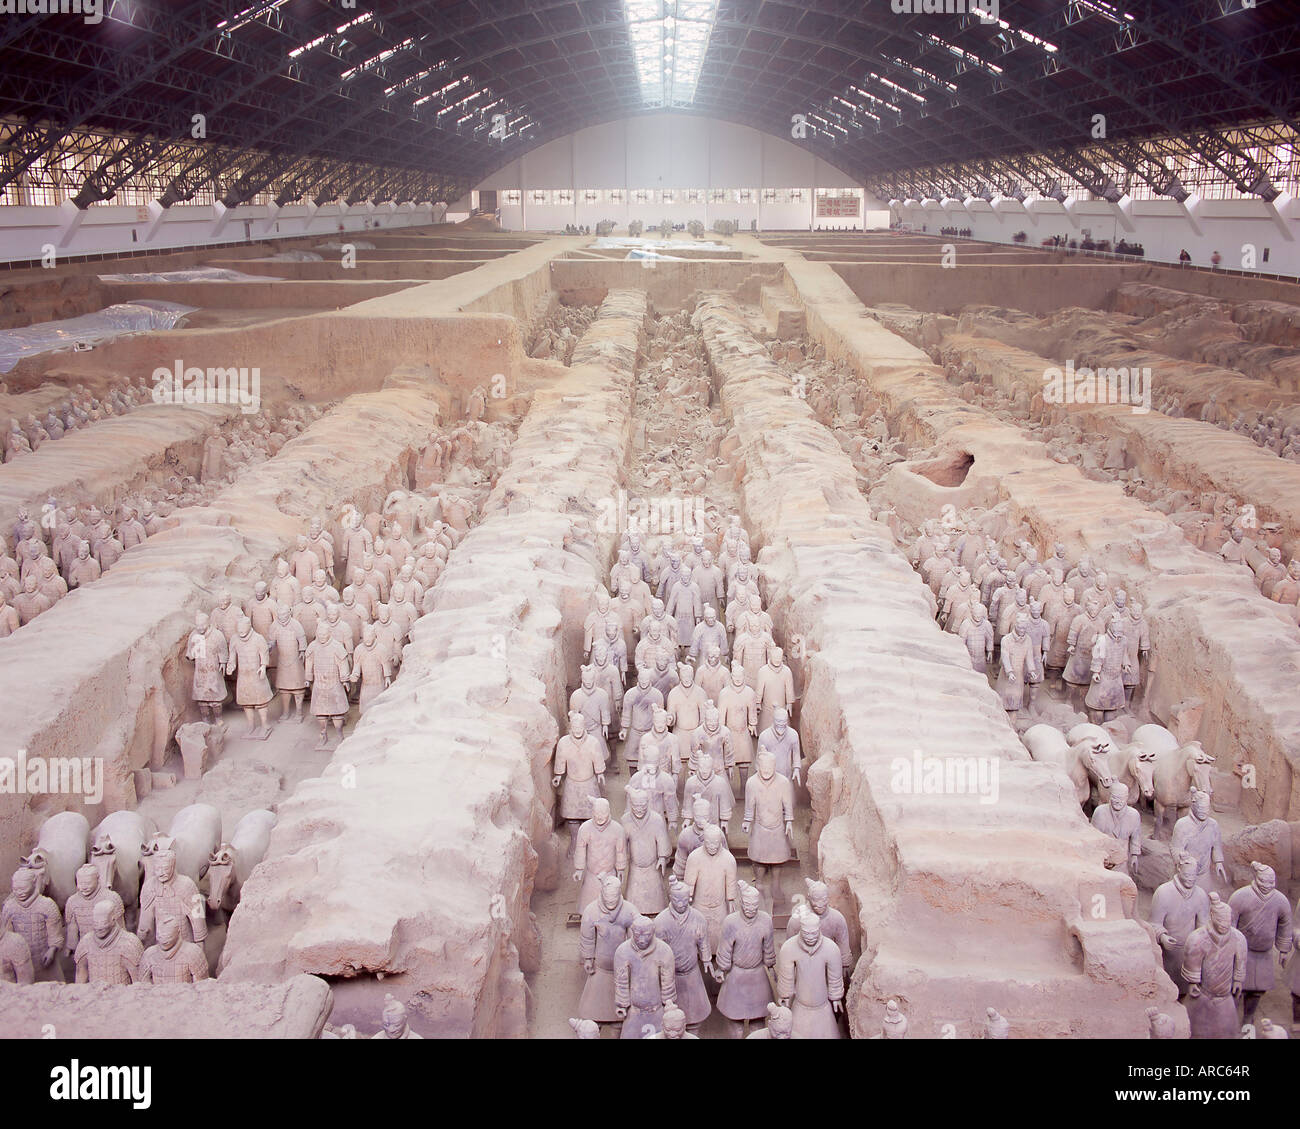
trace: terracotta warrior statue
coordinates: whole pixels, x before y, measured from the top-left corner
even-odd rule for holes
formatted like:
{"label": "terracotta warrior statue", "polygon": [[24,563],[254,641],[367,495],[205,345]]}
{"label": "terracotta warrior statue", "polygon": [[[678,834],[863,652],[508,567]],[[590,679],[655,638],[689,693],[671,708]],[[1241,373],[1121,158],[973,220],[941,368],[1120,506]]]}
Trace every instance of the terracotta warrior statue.
{"label": "terracotta warrior statue", "polygon": [[655,934],[671,948],[674,954],[677,1005],[684,1013],[686,1025],[694,1033],[708,1017],[712,1009],[701,972],[713,976],[712,951],[709,945],[707,923],[700,911],[690,906],[690,890],[674,877],[669,877],[668,907],[659,912],[654,921]]}
{"label": "terracotta warrior statue", "polygon": [[268,588],[269,597],[275,601],[277,608],[285,606],[291,608],[299,602],[302,586],[290,573],[288,561],[280,560],[276,564],[275,575]]}
{"label": "terracotta warrior statue", "polygon": [[1228,903],[1221,901],[1216,893],[1210,893],[1210,924],[1194,929],[1186,944],[1182,977],[1188,985],[1187,1009],[1192,1038],[1233,1039],[1239,1035],[1238,1005],[1246,975],[1249,948],[1245,936],[1232,925],[1232,912]]}
{"label": "terracotta warrior statue", "polygon": [[1229,901],[1233,925],[1242,933],[1247,943],[1247,963],[1243,987],[1243,1016],[1245,1024],[1252,1022],[1260,1001],[1275,985],[1274,953],[1276,949],[1279,964],[1284,964],[1290,956],[1294,945],[1292,912],[1289,900],[1277,887],[1274,868],[1253,860],[1254,881],[1233,893]]}
{"label": "terracotta warrior statue", "polygon": [[775,760],[771,753],[759,753],[757,761],[757,773],[746,782],[742,832],[749,836],[748,855],[754,867],[756,884],[761,886],[763,879],[769,876],[771,886],[770,895],[773,906],[784,901],[779,867],[792,857],[794,805],[793,786],[788,778],[776,772]]}
{"label": "terracotta warrior statue", "polygon": [[224,672],[228,657],[227,642],[221,632],[211,624],[208,614],[198,612],[195,618],[195,629],[190,635],[187,643],[186,658],[194,661],[194,672],[192,684],[192,696],[200,711],[201,719],[212,724],[219,722],[226,695]]}
{"label": "terracotta warrior statue", "polygon": [[778,1039],[787,1040],[793,1037],[793,1016],[790,1010],[775,1003],[769,1003],[766,1010],[767,1014],[765,1026],[749,1034],[746,1039]]}
{"label": "terracotta warrior statue", "polygon": [[11,983],[21,985],[35,983],[35,972],[30,951],[24,937],[14,931],[13,924],[8,918],[0,919],[0,983]]}
{"label": "terracotta warrior statue", "polygon": [[[673,777],[674,786],[680,765],[678,757],[679,742],[677,737],[669,728],[673,718],[666,708],[661,709],[655,708],[650,732],[643,735],[639,749],[640,765],[644,769],[648,755],[652,753],[656,755],[658,765],[663,772]],[[664,691],[665,700],[672,691]]]}
{"label": "terracotta warrior statue", "polygon": [[117,909],[108,900],[94,903],[91,919],[91,927],[77,944],[74,955],[76,983],[109,984],[130,984],[140,980],[144,949],[139,939],[125,930]]}
{"label": "terracotta warrior statue", "polygon": [[697,684],[694,669],[689,663],[682,663],[678,665],[679,681],[667,694],[665,706],[676,743],[673,771],[679,777],[690,760],[694,733],[702,724],[705,711],[711,707],[704,688]]}
{"label": "terracotta warrior statue", "polygon": [[1150,629],[1141,604],[1133,601],[1128,607],[1122,618],[1127,660],[1123,669],[1122,678],[1127,702],[1131,701],[1136,688],[1142,682],[1142,673],[1148,666],[1151,647]]}
{"label": "terracotta warrior statue", "polygon": [[70,955],[74,955],[81,940],[92,932],[95,906],[106,901],[120,920],[124,920],[124,907],[120,895],[102,883],[100,872],[92,862],[79,866],[75,874],[76,892],[69,897],[65,907],[65,947]]}
{"label": "terracotta warrior statue", "polygon": [[760,731],[757,748],[759,758],[765,753],[772,755],[777,773],[788,777],[795,786],[801,784],[802,757],[798,733],[789,725],[789,713],[784,707],[778,707],[774,709],[772,726]]}
{"label": "terracotta warrior statue", "polygon": [[736,859],[726,847],[724,837],[720,828],[710,825],[702,832],[702,845],[692,852],[688,858],[683,881],[690,891],[692,903],[703,915],[708,923],[710,948],[715,951],[720,943],[722,925],[726,915],[734,910],[736,901]]}
{"label": "terracotta warrior statue", "polygon": [[192,983],[208,979],[210,974],[202,945],[184,940],[181,920],[168,916],[160,919],[157,928],[157,943],[144,951],[139,964],[139,981],[146,984]]}
{"label": "terracotta warrior statue", "polygon": [[736,801],[725,769],[721,753],[711,756],[704,756],[701,749],[701,755],[697,757],[695,771],[687,778],[683,791],[683,810],[690,810],[695,802],[702,799],[710,805],[710,821],[720,827],[725,833]]}
{"label": "terracotta warrior statue", "polygon": [[770,1013],[773,1003],[772,985],[767,971],[775,968],[776,958],[772,917],[761,906],[761,895],[757,888],[739,881],[740,908],[725,917],[717,951],[714,977],[722,986],[718,995],[718,1011],[733,1023],[732,1037],[740,1037],[749,1023]]}
{"label": "terracotta warrior statue", "polygon": [[887,1040],[905,1039],[908,1029],[908,1023],[896,999],[890,999],[887,1003],[880,1037]]}
{"label": "terracotta warrior statue", "polygon": [[984,1038],[992,1040],[1007,1040],[1010,1035],[1010,1028],[1009,1021],[994,1008],[990,1007],[986,1009],[986,1016],[984,1028]]}
{"label": "terracotta warrior statue", "polygon": [[1051,625],[1052,632],[1045,664],[1047,668],[1062,672],[1070,662],[1069,633],[1080,610],[1075,602],[1075,590],[1071,587],[1064,587],[1059,601],[1053,604],[1045,604],[1044,616]]}
{"label": "terracotta warrior statue", "polygon": [[790,1007],[793,1015],[795,1038],[837,1039],[842,1037],[836,1016],[843,1011],[843,961],[835,943],[822,936],[819,916],[805,909],[799,916],[799,934],[781,945],[777,963],[777,988],[780,1004]]}
{"label": "terracotta warrior statue", "polygon": [[738,664],[733,664],[730,673],[730,681],[720,692],[717,704],[722,724],[730,731],[735,767],[738,774],[738,783],[743,786],[754,758],[755,741],[759,732],[757,728],[758,712],[756,691],[748,683],[744,669]]}
{"label": "terracotta warrior statue", "polygon": [[629,870],[627,893],[633,904],[649,913],[659,913],[666,905],[664,878],[672,849],[667,824],[661,812],[653,808],[648,793],[630,782],[626,792],[628,809],[621,821],[627,837]]}
{"label": "terracotta warrior statue", "polygon": [[[1137,809],[1129,805],[1129,789],[1123,782],[1116,780],[1111,783],[1109,790],[1109,804],[1098,806],[1092,813],[1091,822],[1093,827],[1123,845],[1123,857],[1119,868],[1131,875],[1142,850],[1141,846],[1142,832],[1140,815]],[[1116,859],[1107,859],[1107,866],[1115,865]]]}
{"label": "terracotta warrior statue", "polygon": [[638,670],[637,684],[627,692],[623,699],[619,740],[624,742],[624,758],[630,772],[636,772],[639,760],[641,738],[653,728],[655,711],[664,709],[664,695],[650,683],[652,671],[648,668]]}
{"label": "terracotta warrior statue", "polygon": [[405,1006],[391,994],[386,994],[381,1016],[381,1028],[375,1035],[371,1036],[372,1040],[421,1040],[424,1038],[413,1031],[410,1027]]}
{"label": "terracotta warrior statue", "polygon": [[236,703],[243,708],[249,726],[243,737],[249,739],[266,740],[270,735],[268,713],[273,694],[267,673],[270,656],[268,642],[253,630],[251,619],[241,615],[237,622],[236,633],[229,646],[229,656],[226,672],[229,676],[238,673],[236,685]]}
{"label": "terracotta warrior statue", "polygon": [[350,673],[348,659],[342,644],[333,641],[328,624],[322,622],[318,624],[316,638],[307,648],[305,667],[306,678],[312,687],[311,710],[320,722],[320,738],[315,748],[322,750],[328,748],[328,730],[331,721],[341,738],[343,725],[349,706],[347,695],[347,681]]}
{"label": "terracotta warrior statue", "polygon": [[62,916],[55,901],[40,892],[39,870],[23,866],[13,873],[10,896],[0,909],[0,932],[11,927],[27,944],[36,979],[42,981],[62,981],[63,975],[55,959],[64,942],[64,928]]}
{"label": "terracotta warrior statue", "polygon": [[710,702],[716,706],[721,691],[730,680],[730,670],[722,663],[722,655],[727,649],[725,645],[710,644],[706,647],[703,661],[696,669],[695,680],[705,692]]}
{"label": "terracotta warrior statue", "polygon": [[623,1021],[621,1038],[642,1038],[644,1026],[662,1031],[663,1008],[676,1002],[675,956],[668,944],[656,937],[653,921],[638,912],[631,921],[628,938],[619,945],[614,956],[615,1016]]}
{"label": "terracotta warrior statue", "polygon": [[757,676],[755,689],[759,711],[759,721],[758,726],[760,734],[774,726],[777,711],[784,710],[788,719],[797,700],[794,690],[793,672],[784,661],[784,650],[780,647],[771,647],[768,654],[768,663],[761,668]]}
{"label": "terracotta warrior statue", "polygon": [[[379,642],[375,626],[371,623],[364,623],[361,628],[361,641],[352,654],[352,670],[349,681],[352,686],[361,685],[358,700],[360,714],[364,714],[370,703],[391,684],[393,673],[389,650]],[[299,708],[301,711],[301,697],[299,697]]]}
{"label": "terracotta warrior statue", "polygon": [[595,668],[589,664],[580,668],[580,685],[570,695],[568,710],[580,712],[585,718],[588,732],[600,745],[603,758],[609,771],[611,767],[608,740],[609,730],[612,720],[612,704],[606,687],[597,685]]}
{"label": "terracotta warrior statue", "polygon": [[735,767],[734,747],[731,730],[723,724],[722,715],[716,707],[709,706],[704,710],[702,722],[691,735],[690,745],[691,751],[688,763],[688,773],[696,773],[705,761],[721,761],[722,771],[729,774]]}
{"label": "terracotta warrior statue", "polygon": [[[809,878],[804,879],[807,892],[807,900],[797,899],[805,912],[812,912],[820,919],[822,935],[837,943],[843,962],[845,983],[852,973],[853,963],[848,924],[843,914],[831,905],[829,887],[823,882]],[[791,920],[787,928],[785,940],[793,938],[798,933],[797,913],[792,912]]]}
{"label": "terracotta warrior statue", "polygon": [[16,613],[20,625],[25,626],[53,606],[54,600],[39,590],[39,579],[36,573],[31,573],[23,580],[22,589],[12,600],[12,608]]}
{"label": "terracotta warrior statue", "polygon": [[713,603],[705,603],[703,610],[703,617],[695,627],[690,640],[689,657],[694,661],[706,656],[711,648],[716,648],[720,654],[728,649],[727,633],[723,624],[719,621],[716,608]]}
{"label": "terracotta warrior statue", "polygon": [[275,659],[276,683],[275,688],[281,699],[280,721],[288,720],[291,699],[295,706],[297,719],[300,723],[304,721],[303,705],[307,683],[305,661],[307,646],[306,634],[301,624],[293,618],[291,608],[286,604],[280,604],[277,608],[275,620],[266,639]]}
{"label": "terracotta warrior statue", "polygon": [[1076,616],[1070,627],[1067,642],[1068,660],[1063,673],[1064,681],[1072,687],[1085,688],[1092,684],[1092,658],[1093,646],[1097,638],[1105,629],[1105,623],[1101,614],[1102,604],[1090,589],[1084,600],[1083,610]]}
{"label": "terracotta warrior statue", "polygon": [[1110,719],[1127,704],[1124,679],[1128,672],[1128,651],[1124,633],[1124,616],[1119,612],[1112,612],[1106,630],[1095,638],[1092,651],[1091,670],[1092,683],[1087,692],[1085,702],[1091,720],[1098,724]]}
{"label": "terracotta warrior statue", "polygon": [[1029,617],[1026,612],[1015,615],[1013,630],[1002,637],[999,664],[999,671],[996,688],[1005,710],[1013,714],[1026,706],[1026,687],[1042,678],[1033,639],[1029,634]]}
{"label": "terracotta warrior statue", "polygon": [[689,807],[684,809],[683,824],[678,839],[673,870],[673,876],[680,880],[684,879],[686,863],[691,853],[703,844],[703,831],[712,824],[711,806],[707,800],[697,797]]}
{"label": "terracotta warrior statue", "polygon": [[[647,746],[643,740],[641,768],[629,779],[628,788],[643,790],[647,796],[651,808],[663,817],[669,830],[675,831],[679,814],[679,809],[674,778],[661,768],[661,756],[656,748]],[[644,739],[649,740],[653,735],[653,731]]]}
{"label": "terracotta warrior statue", "polygon": [[579,1017],[603,1023],[610,1023],[622,1018],[616,1011],[614,966],[615,954],[628,936],[632,921],[640,915],[637,908],[622,897],[620,879],[614,875],[606,875],[602,881],[599,896],[583,909],[580,930],[580,958],[587,978],[578,1007]]}
{"label": "terracotta warrior statue", "polygon": [[572,711],[569,716],[569,732],[559,738],[553,754],[552,787],[560,791],[559,815],[568,823],[570,831],[570,853],[575,849],[578,826],[592,811],[591,800],[602,795],[605,785],[605,767],[602,744],[588,734],[586,720],[581,712]]}
{"label": "terracotta warrior statue", "polygon": [[156,852],[152,880],[143,884],[140,894],[140,907],[137,934],[144,943],[153,936],[156,924],[165,919],[172,919],[182,929],[186,938],[201,945],[207,935],[206,915],[203,901],[193,880],[187,876],[176,872],[176,853],[169,848]]}
{"label": "terracotta warrior statue", "polygon": [[1229,881],[1225,867],[1222,836],[1218,822],[1211,815],[1211,796],[1207,793],[1193,789],[1189,813],[1175,822],[1170,843],[1171,854],[1176,857],[1179,851],[1186,851],[1197,858],[1197,884],[1210,892],[1216,878],[1226,886]]}
{"label": "terracotta warrior statue", "polygon": [[988,621],[985,606],[977,601],[971,607],[971,614],[963,626],[959,634],[970,658],[973,670],[982,674],[986,672],[988,663],[992,661],[994,644],[994,634],[992,626]]}
{"label": "terracotta warrior statue", "polygon": [[289,558],[288,562],[292,571],[292,575],[301,590],[311,585],[316,571],[321,568],[321,559],[310,546],[306,535],[300,534],[297,538],[295,549]]}
{"label": "terracotta warrior statue", "polygon": [[1175,872],[1173,878],[1159,886],[1154,892],[1149,912],[1149,920],[1161,948],[1164,968],[1177,988],[1180,998],[1186,994],[1188,986],[1182,975],[1186,941],[1194,930],[1209,924],[1209,895],[1197,882],[1198,859],[1185,851],[1174,854]]}
{"label": "terracotta warrior statue", "polygon": [[98,561],[91,556],[89,542],[82,540],[77,547],[76,556],[66,578],[71,589],[81,587],[99,579],[102,574],[102,569]]}
{"label": "terracotta warrior statue", "polygon": [[[594,685],[605,690],[609,699],[611,716],[615,720],[621,719],[625,699],[623,674],[611,659],[605,643],[602,639],[593,645],[589,664],[594,672]],[[647,687],[651,686],[647,678]]]}
{"label": "terracotta warrior statue", "polygon": [[579,884],[578,912],[582,913],[599,895],[603,880],[610,875],[618,878],[620,890],[628,868],[628,836],[623,824],[612,819],[608,798],[598,797],[591,800],[592,816],[580,825],[575,840],[573,881]]}
{"label": "terracotta warrior statue", "polygon": [[223,591],[219,597],[217,605],[210,614],[210,623],[218,629],[229,644],[233,639],[237,631],[238,621],[242,614],[238,606],[234,604],[230,591]]}
{"label": "terracotta warrior statue", "polygon": [[651,1024],[643,1024],[641,1038],[663,1040],[692,1040],[700,1038],[697,1034],[689,1031],[685,1012],[675,1005],[669,1005],[664,1009],[662,1019],[663,1027],[657,1032]]}

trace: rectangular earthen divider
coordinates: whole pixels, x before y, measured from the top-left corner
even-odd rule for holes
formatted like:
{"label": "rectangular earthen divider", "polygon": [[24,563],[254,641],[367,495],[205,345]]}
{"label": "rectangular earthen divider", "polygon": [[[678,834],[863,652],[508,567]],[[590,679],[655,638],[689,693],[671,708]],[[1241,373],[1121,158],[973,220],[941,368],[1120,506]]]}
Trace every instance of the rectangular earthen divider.
{"label": "rectangular earthen divider", "polygon": [[[540,939],[528,913],[534,884],[559,880],[548,764],[567,704],[568,683],[581,658],[581,625],[593,593],[605,575],[617,530],[600,521],[602,501],[615,497],[629,447],[634,370],[649,308],[644,292],[613,290],[576,349],[572,366],[537,392],[481,519],[453,551],[436,588],[433,610],[415,623],[399,675],[335,753],[322,777],[303,782],[281,809],[268,856],[245,886],[223,953],[221,979],[277,979],[306,971],[333,976],[385,973],[384,988],[408,1003],[416,1030],[441,1036],[518,1037],[526,1032],[524,973],[537,967]],[[381,992],[369,1013],[334,1017],[368,1032],[378,1023]]]}
{"label": "rectangular earthen divider", "polygon": [[[1020,429],[963,400],[925,353],[856,311],[846,288],[828,285],[823,265],[788,264],[792,284],[804,296],[810,334],[825,345],[829,357],[847,361],[880,399],[893,431],[918,444],[969,454],[973,461],[960,490],[960,505],[1008,503],[1013,522],[1024,522],[1042,545],[1060,541],[1074,560],[1087,553],[1113,586],[1122,586],[1143,605],[1152,633],[1154,663],[1149,673],[1146,704],[1155,717],[1173,723],[1178,705],[1198,699],[1205,704],[1197,737],[1225,773],[1246,762],[1255,765],[1258,788],[1242,792],[1242,811],[1250,819],[1296,818],[1300,810],[1300,709],[1296,709],[1293,672],[1300,664],[1300,649],[1293,630],[1240,571],[1194,548],[1165,515],[1127,497],[1117,484],[1093,482],[1072,465],[1058,464]],[[928,481],[899,466],[890,471],[896,497],[940,496]]]}
{"label": "rectangular earthen divider", "polygon": [[[1147,482],[1162,482],[1172,491],[1222,492],[1256,507],[1258,522],[1278,522],[1288,542],[1300,540],[1300,465],[1261,448],[1248,437],[1196,419],[1166,417],[1157,411],[1135,412],[1127,404],[1065,405],[1073,422],[1086,431],[1123,440],[1126,451]],[[945,336],[939,348],[942,362],[958,366],[968,364],[1008,394],[1020,388],[1030,397],[1043,391],[1045,369],[1058,366],[1048,358],[986,338],[954,334]],[[1115,365],[1123,367],[1128,359],[1118,358]],[[1164,370],[1152,369],[1154,379]]]}
{"label": "rectangular earthen divider", "polygon": [[[1061,771],[1030,761],[987,681],[972,671],[963,645],[935,625],[921,583],[857,489],[854,466],[745,326],[732,300],[708,295],[696,314],[745,472],[741,487],[747,526],[764,547],[758,559],[774,618],[785,635],[804,689],[801,735],[807,755],[817,758],[809,773],[820,869],[860,938],[861,951],[846,1002],[855,1036],[876,1035],[888,998],[898,997],[916,1036],[978,1037],[990,1005],[1011,1019],[1015,1036],[1138,1036],[1146,1031],[1145,1007],[1154,1003],[1187,1024],[1146,928],[1132,918],[1136,893],[1128,879],[1104,868],[1105,842],[1088,826]],[[983,802],[973,787],[937,796],[907,782],[899,766],[910,769],[919,755],[998,772],[995,802]]]}
{"label": "rectangular earthen divider", "polygon": [[102,420],[44,443],[36,451],[22,455],[0,468],[0,527],[9,538],[20,507],[26,507],[32,520],[40,522],[42,505],[51,497],[63,502],[72,499],[106,505],[159,478],[174,464],[196,475],[201,459],[203,441],[224,421],[238,416],[238,408],[224,405],[143,406],[125,415]]}
{"label": "rectangular earthen divider", "polygon": [[363,510],[380,508],[389,491],[407,486],[409,466],[438,426],[438,403],[417,391],[389,390],[349,398],[288,443],[274,457],[250,469],[206,506],[183,509],[178,527],[160,532],[125,554],[113,569],[85,590],[74,591],[0,646],[0,713],[6,720],[0,755],[103,757],[105,792],[103,803],[89,807],[72,795],[0,795],[0,873],[9,874],[46,816],[64,808],[83,809],[93,824],[110,811],[135,806],[133,772],[158,758],[190,707],[189,665],[181,656],[197,611],[210,611],[225,584],[240,604],[276,555],[287,551],[315,515],[333,519],[349,501]]}

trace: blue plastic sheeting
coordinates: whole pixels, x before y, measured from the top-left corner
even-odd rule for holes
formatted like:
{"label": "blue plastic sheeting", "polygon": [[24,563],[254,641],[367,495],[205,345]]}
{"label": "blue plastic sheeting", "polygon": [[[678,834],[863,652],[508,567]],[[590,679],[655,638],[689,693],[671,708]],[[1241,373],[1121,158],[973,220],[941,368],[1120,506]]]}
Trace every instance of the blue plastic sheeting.
{"label": "blue plastic sheeting", "polygon": [[634,249],[625,256],[625,260],[640,260],[687,261],[683,257],[666,254],[661,253],[651,249]]}
{"label": "blue plastic sheeting", "polygon": [[260,275],[252,275],[230,269],[210,267],[204,267],[187,270],[159,273],[127,273],[98,275],[100,281],[114,283],[164,283],[219,282],[281,281],[284,279]]}
{"label": "blue plastic sheeting", "polygon": [[590,249],[635,249],[651,251],[666,252],[676,249],[688,249],[692,251],[730,251],[735,249],[719,242],[696,240],[686,235],[674,240],[655,239],[638,237],[619,237],[609,236],[596,238],[590,245]]}
{"label": "blue plastic sheeting", "polygon": [[176,328],[184,323],[185,316],[199,308],[166,301],[148,299],[136,302],[117,304],[95,313],[73,318],[40,323],[0,332],[0,373],[9,372],[22,358],[44,353],[93,346],[130,334]]}
{"label": "blue plastic sheeting", "polygon": [[323,261],[323,257],[314,251],[290,250],[281,252],[261,258],[248,261],[253,262],[316,262]]}

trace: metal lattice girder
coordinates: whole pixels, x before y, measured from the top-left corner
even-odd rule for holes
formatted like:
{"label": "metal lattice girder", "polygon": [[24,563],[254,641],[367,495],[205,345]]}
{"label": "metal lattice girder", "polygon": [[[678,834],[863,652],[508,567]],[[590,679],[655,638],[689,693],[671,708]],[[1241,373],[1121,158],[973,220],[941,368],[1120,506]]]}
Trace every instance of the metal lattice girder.
{"label": "metal lattice girder", "polygon": [[[1098,166],[1113,162],[1114,168],[1106,173],[1108,191],[1093,193],[1113,202],[1130,192],[1134,178],[1144,180],[1156,194],[1182,200],[1192,193],[1180,177],[1201,168],[1218,168],[1205,162],[1204,152],[1276,148],[1291,152],[1300,146],[1300,135],[1271,123],[1207,133],[1195,140],[1153,139],[1139,143],[1127,142],[1097,143],[1090,155]],[[1027,186],[1040,195],[1061,195],[1071,151],[1059,149],[971,162],[949,162],[937,168],[921,167],[901,175],[895,171],[871,178],[869,184],[894,187],[911,175],[913,185],[919,180],[930,184],[983,183],[1013,195],[1015,186]],[[1242,167],[1242,175],[1256,177],[1239,185],[1240,190],[1271,200],[1277,193],[1264,168],[1255,173],[1259,161]],[[1133,169],[1142,168],[1140,176]]]}
{"label": "metal lattice girder", "polygon": [[[23,117],[0,161],[0,189],[77,147],[75,200],[89,204],[168,169],[163,202],[184,200],[217,179],[231,200],[271,189],[304,194],[326,190],[338,178],[302,161],[330,159],[391,170],[375,190],[414,192],[399,170],[452,178],[464,188],[534,147],[583,127],[644,112],[623,0],[375,0],[351,10],[332,0],[172,0],[166,4],[109,0],[104,21],[93,28],[71,18],[0,20],[0,114]],[[788,138],[792,113],[815,112],[821,120],[801,144],[850,175],[882,183],[888,170],[928,168],[930,188],[948,194],[997,187],[994,177],[971,181],[974,162],[1014,158],[1028,183],[1062,179],[1109,197],[1134,178],[1158,191],[1172,182],[1171,156],[1193,151],[1243,190],[1268,195],[1267,163],[1226,128],[1273,121],[1291,130],[1300,100],[1300,34],[1292,0],[1141,0],[1123,6],[1072,0],[1003,0],[1001,23],[987,24],[974,16],[896,15],[883,0],[720,0],[694,101],[681,111],[735,122]],[[76,130],[117,138],[84,164]],[[185,145],[191,113],[207,114],[207,140],[196,149]],[[505,109],[514,125],[506,141],[492,137],[490,109]],[[1092,113],[1105,114],[1109,128],[1101,144],[1086,131]],[[1026,154],[1051,154],[1052,173],[1026,161]]]}

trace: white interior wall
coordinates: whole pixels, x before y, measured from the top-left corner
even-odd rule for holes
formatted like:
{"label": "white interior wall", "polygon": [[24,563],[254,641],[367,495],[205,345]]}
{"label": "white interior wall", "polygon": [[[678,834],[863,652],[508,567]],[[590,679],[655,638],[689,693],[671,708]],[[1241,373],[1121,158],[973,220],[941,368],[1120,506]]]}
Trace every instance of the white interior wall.
{"label": "white interior wall", "polygon": [[[1037,246],[1055,234],[1079,240],[1084,229],[1091,229],[1093,240],[1122,240],[1143,245],[1147,261],[1178,263],[1180,251],[1186,248],[1194,266],[1209,266],[1215,250],[1222,256],[1221,268],[1300,277],[1300,199],[1283,195],[1271,205],[1256,199],[1208,200],[1190,197],[1185,206],[1171,200],[1076,201],[1069,197],[1064,206],[1048,200],[1030,200],[1028,208],[1009,199],[998,199],[993,207],[981,201],[899,204],[892,209],[895,218],[936,235],[941,227],[970,228],[974,239],[1009,244],[1016,232],[1025,231],[1027,245]],[[1254,248],[1254,266],[1248,266],[1247,248]]]}
{"label": "white interior wall", "polygon": [[[525,195],[522,205],[500,204],[502,226],[507,229],[559,230],[568,224],[593,227],[602,220],[613,220],[621,229],[636,219],[651,227],[666,218],[681,224],[697,218],[709,229],[716,220],[736,220],[746,230],[755,221],[762,230],[806,230],[814,223],[813,206],[816,188],[861,188],[858,182],[814,155],[806,146],[732,123],[691,115],[665,113],[645,115],[594,126],[551,141],[513,161],[479,183],[478,190],[574,189],[573,204],[531,204]],[[636,204],[629,201],[632,189],[707,189],[755,189],[755,202],[688,203],[682,198],[671,203]],[[804,189],[804,200],[781,203],[762,203],[762,188]],[[582,201],[582,189],[623,189],[627,194],[623,203]],[[864,208],[878,226],[888,205],[867,195]],[[825,226],[848,226],[851,220],[824,221]]]}
{"label": "white interior wall", "polygon": [[218,205],[178,205],[165,210],[158,206],[96,205],[80,213],[71,203],[55,206],[0,206],[0,261],[24,261],[44,258],[46,246],[53,246],[56,257],[134,251],[150,251],[211,244],[235,244],[268,238],[362,232],[368,229],[427,225],[444,219],[445,205],[332,205],[294,204],[278,209],[273,205],[248,205],[226,211]]}

